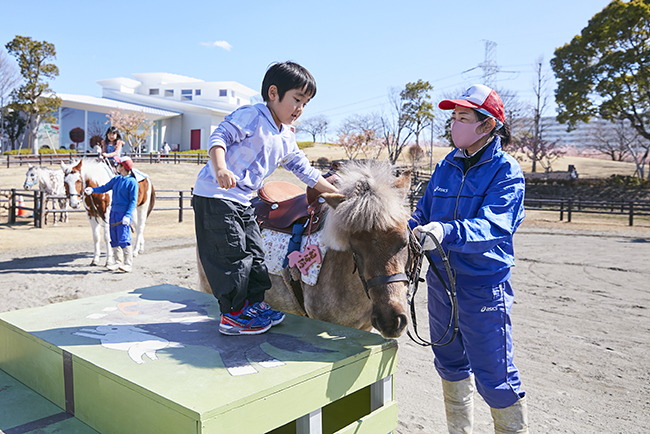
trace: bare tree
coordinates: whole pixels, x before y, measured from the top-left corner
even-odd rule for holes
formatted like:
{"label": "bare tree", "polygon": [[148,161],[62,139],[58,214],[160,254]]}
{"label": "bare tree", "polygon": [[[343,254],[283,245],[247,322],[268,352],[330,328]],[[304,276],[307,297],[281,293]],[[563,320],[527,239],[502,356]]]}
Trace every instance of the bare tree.
{"label": "bare tree", "polygon": [[527,133],[516,136],[513,141],[516,150],[520,152],[530,159],[532,163],[531,171],[535,173],[539,162],[545,170],[549,170],[553,161],[565,153],[559,146],[557,142],[549,142],[543,139],[544,126],[542,122],[542,116],[548,107],[549,87],[550,76],[548,72],[544,67],[543,57],[539,56],[533,65],[536,75],[533,82],[533,91],[535,95],[535,103],[532,109],[531,124],[528,129]]}
{"label": "bare tree", "polygon": [[322,115],[317,115],[305,119],[297,125],[297,132],[302,133],[310,134],[313,139],[314,144],[318,136],[324,137],[328,129],[329,121],[326,116]]}
{"label": "bare tree", "polygon": [[404,148],[413,134],[413,131],[408,128],[412,121],[408,116],[405,116],[404,105],[399,90],[395,88],[391,88],[388,95],[389,99],[391,113],[383,115],[380,117],[381,122],[382,136],[384,144],[388,151],[388,156],[391,163],[394,165]]}
{"label": "bare tree", "polygon": [[367,115],[352,115],[344,120],[338,131],[338,144],[345,148],[346,156],[350,159],[355,159],[362,153],[366,159],[377,159],[384,147],[384,142],[378,138],[377,132],[381,122],[376,114],[371,114]]}
{"label": "bare tree", "polygon": [[598,152],[610,157],[612,161],[623,161],[630,153],[630,143],[637,139],[638,135],[637,131],[632,129],[628,120],[624,120],[605,123],[606,122],[595,122],[593,128],[590,133],[591,138],[595,143],[591,148]]}
{"label": "bare tree", "polygon": [[0,153],[4,149],[3,146],[5,108],[6,102],[11,92],[19,85],[21,77],[17,67],[12,62],[3,49],[0,49]]}

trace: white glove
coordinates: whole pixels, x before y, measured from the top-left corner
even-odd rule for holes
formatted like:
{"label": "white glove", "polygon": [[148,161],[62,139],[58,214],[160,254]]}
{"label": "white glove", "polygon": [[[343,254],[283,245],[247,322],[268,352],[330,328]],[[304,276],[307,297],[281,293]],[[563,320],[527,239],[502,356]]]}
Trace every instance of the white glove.
{"label": "white glove", "polygon": [[93,194],[93,188],[91,187],[87,187],[84,189],[84,193],[87,195],[89,195]]}
{"label": "white glove", "polygon": [[435,221],[422,226],[418,226],[413,229],[413,233],[419,240],[423,250],[432,250],[436,248],[436,246],[434,242],[429,235],[430,233],[440,244],[444,236],[444,230],[441,223]]}
{"label": "white glove", "polygon": [[131,222],[131,220],[128,216],[124,216],[122,220],[122,225],[129,226]]}

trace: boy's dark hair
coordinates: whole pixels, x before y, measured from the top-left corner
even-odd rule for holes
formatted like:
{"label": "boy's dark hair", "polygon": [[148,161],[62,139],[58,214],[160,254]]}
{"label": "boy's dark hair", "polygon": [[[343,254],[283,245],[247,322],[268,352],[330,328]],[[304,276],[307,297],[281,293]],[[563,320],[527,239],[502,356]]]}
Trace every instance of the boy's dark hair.
{"label": "boy's dark hair", "polygon": [[289,62],[279,62],[271,65],[268,69],[264,77],[261,91],[263,100],[267,103],[269,99],[268,94],[269,88],[273,85],[277,86],[280,102],[287,91],[294,89],[304,90],[306,94],[312,97],[316,95],[316,84],[314,79],[307,69],[296,63],[288,61]]}
{"label": "boy's dark hair", "polygon": [[[511,140],[511,132],[509,124],[504,122],[502,127],[497,130],[496,127],[489,133],[492,135],[499,135],[501,138],[501,144],[504,149],[510,144]],[[488,116],[474,109],[471,109],[477,114],[479,121],[486,120]]]}

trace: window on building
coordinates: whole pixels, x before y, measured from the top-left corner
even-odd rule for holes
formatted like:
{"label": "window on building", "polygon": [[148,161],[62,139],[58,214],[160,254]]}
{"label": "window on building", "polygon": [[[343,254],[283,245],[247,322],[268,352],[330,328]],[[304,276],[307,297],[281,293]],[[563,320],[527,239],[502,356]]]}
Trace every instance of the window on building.
{"label": "window on building", "polygon": [[241,105],[240,98],[237,98],[237,105]]}
{"label": "window on building", "polygon": [[195,95],[198,96],[202,95],[201,94],[201,89],[196,89],[195,91]]}
{"label": "window on building", "polygon": [[222,97],[226,97],[227,95],[227,90],[225,89],[221,89],[219,92],[219,96]]}
{"label": "window on building", "polygon": [[166,90],[165,91],[165,97],[173,97],[174,95],[174,90],[172,89],[168,89]]}
{"label": "window on building", "polygon": [[235,98],[233,97],[235,97],[235,93],[234,90],[231,90],[231,97]]}
{"label": "window on building", "polygon": [[159,95],[159,89],[149,89],[149,95]]}
{"label": "window on building", "polygon": [[191,89],[187,89],[185,90],[181,90],[181,100],[184,101],[191,101],[192,99],[192,91]]}

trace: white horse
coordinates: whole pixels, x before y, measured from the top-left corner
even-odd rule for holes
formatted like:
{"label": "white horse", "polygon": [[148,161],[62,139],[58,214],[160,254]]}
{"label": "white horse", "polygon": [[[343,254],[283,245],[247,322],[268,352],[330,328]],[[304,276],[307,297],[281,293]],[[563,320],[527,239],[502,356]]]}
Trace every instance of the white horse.
{"label": "white horse", "polygon": [[[47,205],[47,196],[66,196],[64,185],[64,174],[62,170],[55,170],[42,166],[33,166],[29,164],[24,185],[24,190],[29,190],[35,188],[45,192],[46,196],[46,207]],[[57,199],[59,205],[59,209],[64,210],[67,206],[67,198]],[[64,222],[68,221],[68,212],[60,212],[59,221]],[[56,214],[54,217],[54,225],[57,225]],[[53,209],[56,208],[56,202],[53,201]]]}
{"label": "white horse", "polygon": [[94,248],[94,254],[91,265],[99,265],[101,252],[100,237],[100,232],[103,227],[103,236],[106,249],[106,265],[114,264],[113,252],[110,246],[110,240],[109,219],[112,195],[111,191],[101,194],[84,195],[83,189],[89,186],[94,187],[105,184],[113,177],[106,165],[93,160],[85,159],[68,164],[61,162],[61,167],[65,175],[64,180],[64,187],[70,202],[70,206],[74,209],[79,208],[82,203],[86,211],[86,215],[90,223],[93,236]]}

